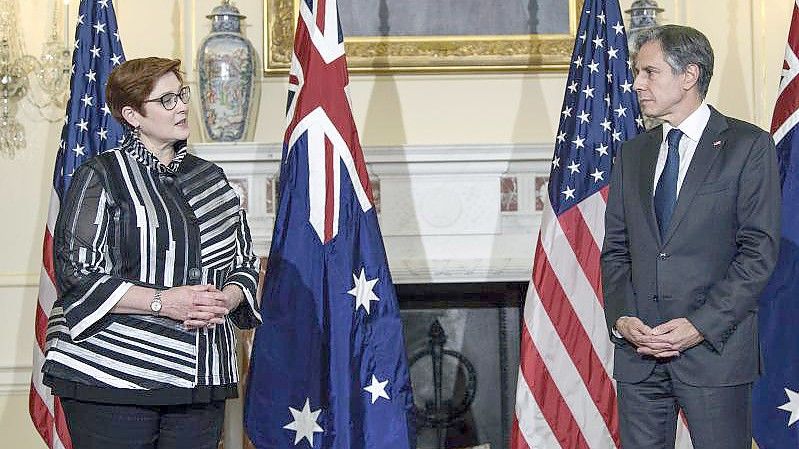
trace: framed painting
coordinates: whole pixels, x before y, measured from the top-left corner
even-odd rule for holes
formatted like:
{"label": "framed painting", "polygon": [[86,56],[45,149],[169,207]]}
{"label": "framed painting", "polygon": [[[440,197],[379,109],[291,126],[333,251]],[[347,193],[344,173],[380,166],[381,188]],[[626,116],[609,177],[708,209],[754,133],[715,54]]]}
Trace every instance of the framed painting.
{"label": "framed painting", "polygon": [[[350,72],[429,72],[493,70],[542,71],[565,70],[568,66],[583,0],[338,0],[339,14],[344,34]],[[286,73],[290,66],[294,34],[301,0],[264,0],[265,17],[264,24],[264,69],[267,74]]]}

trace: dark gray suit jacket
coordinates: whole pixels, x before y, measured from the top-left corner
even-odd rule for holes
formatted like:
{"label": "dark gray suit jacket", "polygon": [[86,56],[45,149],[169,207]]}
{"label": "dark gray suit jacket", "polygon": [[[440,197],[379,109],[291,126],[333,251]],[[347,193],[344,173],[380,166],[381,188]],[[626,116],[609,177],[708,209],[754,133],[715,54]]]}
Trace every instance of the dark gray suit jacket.
{"label": "dark gray suit jacket", "polygon": [[[661,126],[624,143],[613,170],[606,215],[606,232],[601,259],[607,325],[611,330],[620,316],[638,317],[652,327],[677,317],[686,317],[706,339],[670,361],[671,373],[684,383],[696,386],[726,386],[752,382],[761,372],[757,325],[758,298],[776,262],[779,241],[780,197],[776,152],[770,135],[751,124],[726,117],[711,107],[711,116],[698,145],[681,188],[670,226],[664,238],[660,237],[653,206],[653,179],[662,136]],[[654,358],[637,354],[634,346],[623,339],[611,337],[615,344],[614,377],[619,381],[635,383],[647,378],[655,364]]]}

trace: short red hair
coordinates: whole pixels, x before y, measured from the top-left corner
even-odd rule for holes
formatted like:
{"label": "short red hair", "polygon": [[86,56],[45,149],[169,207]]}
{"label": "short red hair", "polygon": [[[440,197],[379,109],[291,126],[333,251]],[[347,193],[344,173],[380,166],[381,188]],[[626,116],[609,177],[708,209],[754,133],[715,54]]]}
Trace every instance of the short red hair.
{"label": "short red hair", "polygon": [[183,77],[179,69],[182,62],[178,59],[170,59],[155,57],[148,57],[129,60],[116,67],[109,76],[106,88],[106,100],[111,112],[112,116],[125,126],[129,123],[122,117],[122,109],[128,105],[143,115],[143,106],[158,79],[170,72],[175,74],[179,81],[183,84]]}

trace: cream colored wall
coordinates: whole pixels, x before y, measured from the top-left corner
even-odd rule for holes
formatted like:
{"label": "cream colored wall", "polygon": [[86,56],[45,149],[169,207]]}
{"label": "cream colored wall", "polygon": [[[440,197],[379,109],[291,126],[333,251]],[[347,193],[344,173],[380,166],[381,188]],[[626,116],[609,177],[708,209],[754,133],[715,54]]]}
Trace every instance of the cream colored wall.
{"label": "cream colored wall", "polygon": [[[459,74],[441,75],[351,76],[351,92],[354,111],[364,145],[550,143],[553,139],[564,88],[564,74]],[[4,315],[0,332],[0,433],[5,448],[43,448],[27,418],[27,389],[31,360],[33,313],[36,300],[43,228],[46,216],[54,158],[61,124],[46,122],[25,102],[18,116],[25,126],[29,147],[14,160],[0,158],[0,214],[5,222],[0,233],[0,295]],[[707,101],[729,114],[768,127],[780,71],[792,0],[661,0],[665,22],[687,24],[705,31],[716,50],[716,72]],[[116,0],[115,5],[123,44],[128,58],[156,55],[183,58],[190,82],[197,82],[192,60],[199,43],[210,27],[205,15],[219,2],[215,0]],[[255,140],[262,142],[281,141],[286,82],[284,77],[263,79]],[[53,0],[20,0],[20,21],[29,54],[38,54],[47,31],[44,18]],[[262,0],[233,1],[247,17],[246,33],[262,55]],[[195,140],[203,139],[196,117],[192,124]],[[78,0],[72,0],[70,17],[74,23]],[[622,8],[627,9],[633,0],[622,0]]]}

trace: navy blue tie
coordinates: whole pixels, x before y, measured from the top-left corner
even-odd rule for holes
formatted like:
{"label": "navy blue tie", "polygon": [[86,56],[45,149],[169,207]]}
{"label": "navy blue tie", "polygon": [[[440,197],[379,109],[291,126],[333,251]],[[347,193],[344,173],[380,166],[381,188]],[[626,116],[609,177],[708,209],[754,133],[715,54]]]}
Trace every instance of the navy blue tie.
{"label": "navy blue tie", "polygon": [[657,184],[654,199],[655,212],[660,232],[661,237],[664,237],[669,226],[673,213],[677,198],[677,189],[680,161],[679,150],[679,143],[683,133],[678,128],[673,128],[668,132],[667,139],[668,151],[665,165]]}

